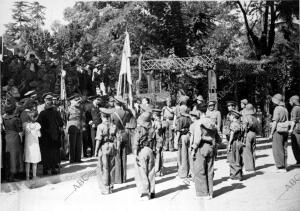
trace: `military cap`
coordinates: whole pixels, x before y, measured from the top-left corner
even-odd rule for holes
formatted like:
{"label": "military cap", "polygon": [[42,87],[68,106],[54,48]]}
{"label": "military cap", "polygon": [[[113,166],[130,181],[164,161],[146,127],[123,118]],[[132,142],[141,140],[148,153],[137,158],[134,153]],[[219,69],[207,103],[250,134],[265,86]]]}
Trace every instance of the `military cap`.
{"label": "military cap", "polygon": [[245,105],[249,104],[248,103],[248,100],[247,99],[243,99],[242,101],[241,99],[241,103]]}
{"label": "military cap", "polygon": [[226,102],[227,106],[232,105],[237,106],[238,105],[236,101],[231,100]]}

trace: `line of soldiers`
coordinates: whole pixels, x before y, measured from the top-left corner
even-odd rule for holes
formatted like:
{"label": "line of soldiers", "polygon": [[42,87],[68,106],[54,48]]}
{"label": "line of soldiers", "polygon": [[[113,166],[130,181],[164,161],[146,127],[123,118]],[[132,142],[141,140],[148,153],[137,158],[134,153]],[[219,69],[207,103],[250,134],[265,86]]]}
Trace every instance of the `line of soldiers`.
{"label": "line of soldiers", "polygon": [[[176,107],[172,109],[169,98],[166,105],[162,110],[153,107],[147,98],[143,99],[141,106],[135,103],[134,109],[126,107],[126,101],[119,97],[115,97],[115,108],[99,108],[102,115],[102,123],[98,125],[96,138],[99,142],[100,148],[98,155],[98,180],[100,189],[103,194],[107,194],[112,193],[114,183],[126,182],[126,143],[131,145],[132,150],[135,157],[135,177],[139,195],[151,199],[155,197],[155,176],[159,176],[163,175],[163,150],[177,150],[178,177],[182,179],[184,183],[195,182],[196,196],[206,199],[212,198],[213,194],[213,167],[216,156],[216,150],[222,141],[221,136],[221,113],[215,109],[216,102],[210,101],[206,105],[201,95],[198,99],[197,105],[190,112],[187,104],[188,96],[180,96]],[[254,115],[254,107],[248,103],[244,110],[244,114],[243,125],[240,121],[241,114],[236,110],[237,105],[234,101],[227,102],[229,111],[228,118],[230,121],[228,133],[228,150],[230,169],[230,175],[232,179],[242,179],[242,167],[244,163],[247,171],[255,171],[254,155],[257,121]],[[125,127],[132,119],[136,119],[136,126],[129,128],[136,130],[128,132]],[[242,158],[243,152],[242,148],[245,148],[244,162]],[[121,181],[116,180],[116,175],[120,175]],[[175,136],[173,144],[173,132]]]}

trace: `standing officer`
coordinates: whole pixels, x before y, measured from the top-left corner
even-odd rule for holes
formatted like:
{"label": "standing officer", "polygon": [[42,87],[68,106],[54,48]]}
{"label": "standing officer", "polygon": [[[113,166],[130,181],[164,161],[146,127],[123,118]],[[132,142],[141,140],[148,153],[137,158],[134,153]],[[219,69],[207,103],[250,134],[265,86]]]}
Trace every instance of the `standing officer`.
{"label": "standing officer", "polygon": [[151,123],[151,112],[150,107],[148,110],[143,112],[139,117],[137,121],[137,127],[135,136],[134,140],[133,153],[136,157],[135,168],[136,172],[135,173],[135,178],[138,190],[140,197],[148,197],[149,200],[155,197],[155,159],[153,151],[153,144],[155,133],[154,129]]}
{"label": "standing officer", "polygon": [[85,114],[82,103],[81,102],[81,98],[79,94],[76,94],[72,96],[67,100],[70,100],[70,105],[67,112],[67,128],[70,146],[70,163],[81,162],[82,146],[82,132],[84,128],[85,124]]}
{"label": "standing officer", "polygon": [[241,128],[241,122],[240,120],[241,116],[240,112],[236,111],[237,110],[232,110],[229,115],[230,121],[231,119],[230,129],[229,142],[227,147],[229,156],[230,176],[231,180],[242,180],[243,173],[242,172],[243,163],[242,158],[243,148],[243,144],[241,140],[242,131]]}
{"label": "standing officer", "polygon": [[162,112],[162,123],[164,131],[164,141],[165,139],[164,150],[167,151],[174,151],[174,128],[173,124],[174,118],[174,110],[171,104],[171,99],[169,98],[168,97],[166,101],[167,105],[163,107]]}
{"label": "standing officer", "polygon": [[276,106],[273,113],[271,133],[270,134],[269,139],[272,139],[272,146],[274,161],[275,159],[276,168],[275,172],[279,173],[283,173],[287,171],[286,169],[287,165],[286,160],[287,162],[287,157],[288,135],[288,112],[283,101],[283,98],[281,94],[276,94],[272,97],[272,101]]}
{"label": "standing officer", "polygon": [[97,155],[95,145],[95,139],[97,128],[97,127],[101,122],[101,115],[99,110],[99,106],[100,100],[97,98],[93,100],[91,111],[91,115],[92,119],[89,123],[89,124],[91,127],[91,133],[92,145],[95,158]]}
{"label": "standing officer", "polygon": [[[232,110],[236,110],[237,112],[237,103],[234,101],[227,101],[228,114],[227,115],[225,120],[223,124],[223,139],[225,139],[227,143],[229,142],[230,134],[230,126],[231,122],[229,116],[230,118],[230,113]],[[227,163],[229,160],[229,151],[227,154]]]}
{"label": "standing officer", "polygon": [[189,128],[192,122],[187,111],[188,109],[186,105],[181,105],[180,108],[180,116],[177,121],[175,130],[177,139],[179,140],[175,141],[178,143],[178,155],[177,159],[178,165],[178,176],[183,179],[187,178],[189,173],[189,155],[188,151],[189,147],[189,136],[188,131],[189,133]]}
{"label": "standing officer", "polygon": [[300,166],[300,111],[299,96],[297,95],[295,95],[290,98],[290,103],[293,107],[292,111],[291,112],[291,123],[292,121],[291,127],[289,132],[291,135],[291,140],[293,153],[296,160],[296,165],[299,166]]}
{"label": "standing officer", "polygon": [[244,140],[245,147],[243,151],[243,158],[245,169],[245,171],[250,172],[254,172],[255,170],[255,157],[256,137],[257,132],[258,134],[259,127],[257,119],[254,115],[255,113],[254,108],[252,104],[247,104],[244,110],[243,111],[243,115],[242,120],[243,130],[245,141]]}
{"label": "standing officer", "polygon": [[124,108],[126,103],[127,102],[123,100],[123,98],[119,96],[114,96],[115,102],[115,109],[113,113],[112,112],[111,120],[114,125],[116,125],[116,141],[117,145],[116,146],[117,154],[115,160],[116,171],[115,172],[115,182],[116,184],[120,184],[126,182],[126,173],[127,157],[126,150],[128,143],[128,135],[125,130],[126,123],[128,123],[130,119],[130,113],[126,110]]}

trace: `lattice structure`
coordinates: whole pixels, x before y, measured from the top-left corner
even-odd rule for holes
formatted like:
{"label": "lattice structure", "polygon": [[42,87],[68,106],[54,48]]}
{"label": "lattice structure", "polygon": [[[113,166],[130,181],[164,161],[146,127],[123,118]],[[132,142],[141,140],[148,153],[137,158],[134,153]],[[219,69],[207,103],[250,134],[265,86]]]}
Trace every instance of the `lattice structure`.
{"label": "lattice structure", "polygon": [[176,58],[167,58],[151,60],[146,60],[142,61],[142,63],[141,67],[142,71],[157,70],[157,69],[172,70],[192,69],[196,66],[198,65],[204,67],[213,67],[215,63],[213,59],[207,56],[203,55],[203,56],[190,57]]}

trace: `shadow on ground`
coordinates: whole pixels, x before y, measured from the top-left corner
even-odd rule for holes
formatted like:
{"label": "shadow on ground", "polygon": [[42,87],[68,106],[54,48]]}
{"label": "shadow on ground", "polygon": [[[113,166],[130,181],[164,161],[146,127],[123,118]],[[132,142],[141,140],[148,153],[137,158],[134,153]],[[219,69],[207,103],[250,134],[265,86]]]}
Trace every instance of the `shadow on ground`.
{"label": "shadow on ground", "polygon": [[187,185],[182,185],[175,187],[164,190],[161,191],[156,194],[156,198],[159,198],[172,193],[178,191],[185,190],[189,189]]}
{"label": "shadow on ground", "polygon": [[229,186],[226,186],[219,189],[215,191],[214,192],[213,194],[214,198],[226,193],[232,191],[236,189],[241,189],[247,187],[245,186],[241,183],[234,183]]}

